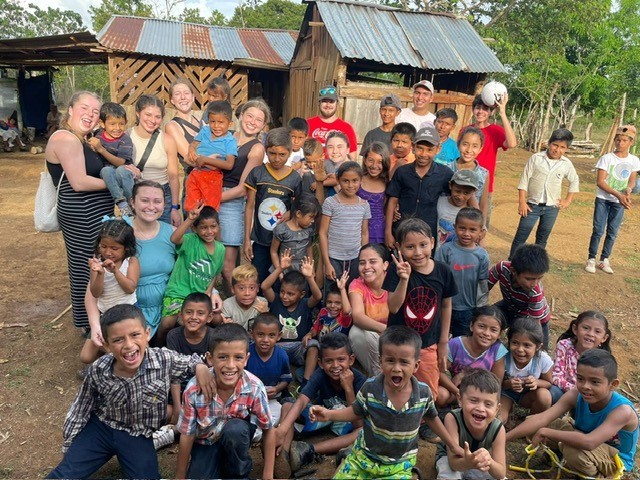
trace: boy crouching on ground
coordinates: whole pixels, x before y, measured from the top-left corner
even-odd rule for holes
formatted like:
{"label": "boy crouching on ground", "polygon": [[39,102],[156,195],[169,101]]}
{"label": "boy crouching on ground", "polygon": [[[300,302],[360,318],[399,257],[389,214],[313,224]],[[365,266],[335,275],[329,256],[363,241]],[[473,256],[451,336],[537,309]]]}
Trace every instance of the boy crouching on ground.
{"label": "boy crouching on ground", "polygon": [[176,478],[248,478],[252,468],[252,462],[249,451],[256,428],[263,430],[265,460],[262,475],[266,479],[273,478],[273,466],[275,447],[267,394],[263,383],[252,374],[244,370],[248,359],[249,335],[242,326],[232,323],[219,326],[214,330],[211,349],[207,357],[215,378],[216,392],[210,402],[200,394],[194,381],[190,381],[183,395],[183,408],[176,428],[181,434],[178,454]]}
{"label": "boy crouching on ground", "polygon": [[167,349],[148,348],[150,333],[141,310],[137,306],[121,304],[111,308],[104,313],[101,320],[102,335],[110,352],[92,364],[77,396],[68,413],[63,426],[65,455],[61,463],[49,474],[47,478],[88,478],[106,463],[113,455],[117,456],[124,474],[127,478],[160,478],[157,458],[152,438],[153,432],[161,427],[167,418],[167,402],[170,384],[196,372],[197,384],[206,387],[207,396],[212,396],[214,385],[209,371],[197,355],[185,356]]}
{"label": "boy crouching on ground", "polygon": [[[533,435],[532,444],[535,446],[542,442],[553,448],[557,448],[562,453],[567,467],[582,477],[598,477],[613,478],[618,470],[616,455],[622,461],[625,471],[630,472],[634,469],[634,461],[639,432],[639,418],[633,404],[629,399],[614,391],[619,383],[617,376],[617,362],[610,352],[600,349],[593,349],[585,352],[579,357],[577,366],[576,389],[569,390],[548,410],[528,417],[525,421],[507,433],[506,440],[511,441],[524,436]],[[574,424],[560,417],[573,409]]]}
{"label": "boy crouching on ground", "polygon": [[460,408],[451,411],[445,416],[444,426],[458,442],[459,447],[464,449],[464,455],[461,457],[455,452],[440,443],[436,453],[436,465],[439,479],[453,479],[472,478],[476,479],[495,478],[505,478],[506,472],[505,429],[497,416],[500,404],[501,381],[491,372],[483,369],[475,368],[466,370],[460,385],[458,397]]}
{"label": "boy crouching on ground", "polygon": [[417,371],[422,343],[420,336],[414,331],[404,326],[388,327],[381,335],[379,342],[381,374],[368,380],[360,390],[351,407],[339,410],[331,410],[318,406],[311,407],[310,418],[314,421],[334,421],[353,422],[362,418],[365,423],[351,451],[339,467],[334,478],[411,478],[416,463],[418,450],[418,431],[423,417],[431,429],[443,440],[452,451],[462,455],[463,451],[449,434],[439,419],[429,387],[412,376]]}

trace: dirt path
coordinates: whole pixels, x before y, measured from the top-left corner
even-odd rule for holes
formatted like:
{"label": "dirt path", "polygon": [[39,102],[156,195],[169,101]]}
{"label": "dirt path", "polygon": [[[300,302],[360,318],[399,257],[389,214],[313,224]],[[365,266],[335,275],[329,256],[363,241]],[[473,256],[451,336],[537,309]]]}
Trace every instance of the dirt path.
{"label": "dirt path", "polygon": [[[75,375],[80,365],[77,357],[82,341],[68,314],[55,323],[50,322],[70,303],[62,234],[35,234],[32,221],[33,201],[44,159],[42,155],[0,153],[0,329],[0,450],[0,478],[26,478],[43,477],[61,459],[62,426],[67,409],[73,400],[80,384]],[[548,245],[553,267],[544,280],[548,299],[555,299],[555,317],[552,323],[552,340],[565,329],[573,314],[589,308],[603,311],[611,322],[613,334],[612,348],[620,364],[620,376],[624,387],[640,396],[640,360],[635,352],[640,351],[640,314],[636,308],[640,292],[640,247],[639,242],[640,208],[627,212],[612,258],[615,275],[587,275],[583,270],[591,228],[595,175],[593,168],[596,160],[582,158],[574,161],[581,179],[581,190],[570,209],[560,215]],[[506,258],[518,222],[516,184],[529,153],[518,150],[501,154],[491,227],[487,243],[492,262]],[[433,477],[433,446],[421,445],[419,465],[427,478]],[[160,453],[162,472],[165,476],[173,475],[176,460],[174,449]],[[315,476],[322,478],[331,476],[335,464],[327,459]],[[119,472],[113,461],[100,472],[101,476],[117,476]],[[512,445],[510,460],[516,461],[521,445]],[[499,292],[492,292],[491,300],[496,300]]]}

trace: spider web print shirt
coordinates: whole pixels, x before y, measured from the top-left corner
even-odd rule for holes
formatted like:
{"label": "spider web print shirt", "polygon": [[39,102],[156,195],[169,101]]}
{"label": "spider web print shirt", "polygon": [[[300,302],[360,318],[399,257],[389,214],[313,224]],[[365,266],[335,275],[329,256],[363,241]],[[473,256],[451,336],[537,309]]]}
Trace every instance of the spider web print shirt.
{"label": "spider web print shirt", "polygon": [[[435,261],[434,270],[427,275],[412,271],[409,279],[405,301],[396,314],[390,313],[388,325],[405,325],[417,332],[422,337],[422,349],[437,343],[440,337],[440,323],[442,303],[443,298],[448,298],[457,294],[457,288],[452,274],[448,266],[440,262]],[[383,285],[384,289],[390,292],[394,292],[400,280],[394,265],[390,265]]]}

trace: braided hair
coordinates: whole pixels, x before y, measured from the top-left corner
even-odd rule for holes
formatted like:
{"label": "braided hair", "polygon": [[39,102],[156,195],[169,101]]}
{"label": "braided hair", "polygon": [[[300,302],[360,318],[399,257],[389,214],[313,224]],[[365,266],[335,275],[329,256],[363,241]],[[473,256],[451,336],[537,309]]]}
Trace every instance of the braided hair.
{"label": "braided hair", "polygon": [[99,248],[101,241],[105,238],[109,238],[118,243],[124,245],[125,253],[124,259],[136,255],[136,241],[133,228],[129,224],[122,220],[115,219],[104,222],[101,229],[96,238],[94,245],[94,251],[96,255],[99,255]]}

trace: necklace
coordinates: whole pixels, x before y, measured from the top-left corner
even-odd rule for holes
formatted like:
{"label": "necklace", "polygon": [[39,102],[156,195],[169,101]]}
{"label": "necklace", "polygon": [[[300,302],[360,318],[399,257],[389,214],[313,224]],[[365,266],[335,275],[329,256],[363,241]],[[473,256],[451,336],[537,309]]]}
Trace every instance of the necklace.
{"label": "necklace", "polygon": [[135,237],[140,240],[148,240],[152,239],[156,237],[159,231],[160,226],[158,221],[155,221],[151,228],[147,227],[146,229],[141,225],[139,221],[137,223],[135,218],[133,221],[134,233]]}

